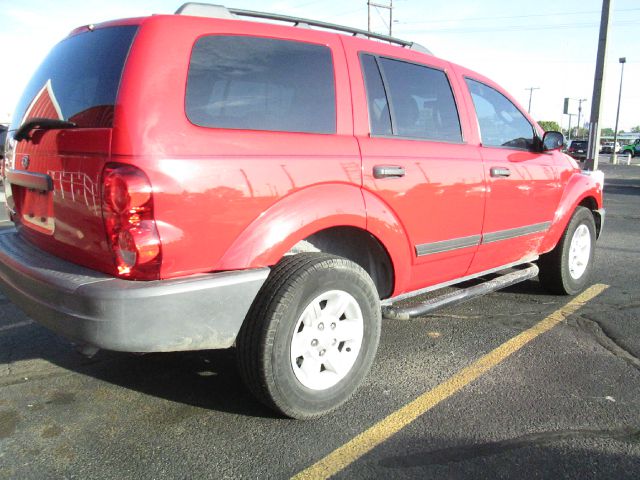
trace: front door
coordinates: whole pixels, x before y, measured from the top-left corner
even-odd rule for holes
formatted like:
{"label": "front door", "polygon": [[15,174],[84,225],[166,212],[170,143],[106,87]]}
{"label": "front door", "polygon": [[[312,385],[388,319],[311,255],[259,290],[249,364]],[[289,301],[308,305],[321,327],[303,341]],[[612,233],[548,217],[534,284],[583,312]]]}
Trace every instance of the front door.
{"label": "front door", "polygon": [[482,230],[482,242],[471,266],[470,273],[480,272],[535,256],[542,240],[550,226],[560,199],[560,191],[553,152],[542,153],[537,151],[535,130],[529,121],[507,97],[494,88],[467,77],[466,81],[477,114],[482,144],[481,152],[487,183],[487,196],[485,218]]}

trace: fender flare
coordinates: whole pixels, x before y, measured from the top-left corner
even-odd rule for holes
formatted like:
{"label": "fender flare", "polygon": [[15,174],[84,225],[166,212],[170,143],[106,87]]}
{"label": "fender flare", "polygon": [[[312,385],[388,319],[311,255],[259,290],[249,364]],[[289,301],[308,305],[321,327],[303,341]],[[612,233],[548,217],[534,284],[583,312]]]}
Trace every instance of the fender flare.
{"label": "fender flare", "polygon": [[556,246],[567,226],[576,208],[587,198],[593,198],[598,208],[602,208],[602,203],[603,181],[595,175],[584,172],[575,172],[569,179],[563,190],[563,195],[555,212],[552,224],[545,237],[542,243],[540,253],[546,253],[552,250]]}
{"label": "fender flare", "polygon": [[370,191],[361,190],[367,211],[367,231],[378,239],[386,249],[391,260],[394,272],[394,289],[392,297],[404,292],[411,279],[411,269],[414,258],[406,230],[396,215],[387,203]]}
{"label": "fender flare", "polygon": [[285,197],[273,205],[259,216],[242,232],[225,253],[217,266],[217,270],[232,270],[273,266],[299,241],[323,229],[338,226],[349,226],[366,229],[366,214],[364,202],[359,187],[345,184],[319,184],[301,189]]}
{"label": "fender flare", "polygon": [[404,227],[389,207],[375,195],[356,186],[344,184],[319,184],[299,190],[280,200],[257,218],[242,232],[223,256],[215,270],[233,270],[264,267],[274,265],[298,242],[322,230],[339,226],[355,227],[368,232],[378,240],[389,255],[394,272],[394,295],[409,282],[412,257]]}

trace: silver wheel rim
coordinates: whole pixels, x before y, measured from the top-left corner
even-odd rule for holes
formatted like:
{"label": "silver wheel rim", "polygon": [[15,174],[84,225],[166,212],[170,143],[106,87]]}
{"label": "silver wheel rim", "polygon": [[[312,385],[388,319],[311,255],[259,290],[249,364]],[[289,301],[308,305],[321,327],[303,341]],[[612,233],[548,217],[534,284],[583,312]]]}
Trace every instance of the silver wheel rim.
{"label": "silver wheel rim", "polygon": [[347,375],[355,363],[361,349],[364,332],[364,323],[361,309],[354,297],[345,291],[332,290],[321,294],[311,301],[298,319],[293,332],[290,351],[291,366],[297,379],[304,386],[313,390],[325,390],[335,385]]}
{"label": "silver wheel rim", "polygon": [[589,262],[591,250],[591,237],[589,229],[585,224],[581,224],[575,231],[571,240],[569,254],[569,271],[572,278],[576,280],[582,277],[586,270]]}

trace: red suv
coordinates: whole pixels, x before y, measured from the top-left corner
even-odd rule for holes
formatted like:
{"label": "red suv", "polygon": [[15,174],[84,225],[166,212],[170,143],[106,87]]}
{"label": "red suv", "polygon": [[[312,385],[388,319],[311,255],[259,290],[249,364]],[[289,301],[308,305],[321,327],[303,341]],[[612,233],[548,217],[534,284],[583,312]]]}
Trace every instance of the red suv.
{"label": "red suv", "polygon": [[[236,348],[241,374],[251,391],[263,402],[290,417],[313,418],[336,408],[353,393],[371,367],[378,342],[382,317],[407,318],[539,274],[540,283],[555,293],[575,294],[585,287],[592,266],[594,247],[603,222],[601,173],[584,171],[560,151],[562,134],[543,131],[503,89],[479,74],[436,57],[414,44],[349,28],[301,19],[190,3],[174,14],[121,20],[76,29],[54,48],[30,81],[13,115],[5,167],[6,202],[16,229],[0,232],[0,283],[9,297],[34,319],[86,347],[135,352]],[[502,278],[408,307],[399,302],[406,297],[499,272]],[[292,23],[296,26],[246,20],[255,17]]]}

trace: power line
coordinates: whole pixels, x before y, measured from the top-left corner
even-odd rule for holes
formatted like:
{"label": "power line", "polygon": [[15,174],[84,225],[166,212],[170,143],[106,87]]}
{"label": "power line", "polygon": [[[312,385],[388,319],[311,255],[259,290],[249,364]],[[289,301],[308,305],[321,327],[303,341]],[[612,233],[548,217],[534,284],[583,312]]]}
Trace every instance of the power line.
{"label": "power line", "polygon": [[[435,23],[458,22],[463,21],[465,23],[473,21],[494,20],[540,17],[555,17],[563,15],[574,15],[595,14],[599,14],[601,11],[587,11],[577,12],[564,12],[541,14],[514,15],[512,16],[499,16],[485,17],[465,18],[462,20],[460,18],[452,19],[443,19],[422,21],[402,22],[404,24],[426,24]],[[627,9],[622,9],[616,10],[617,12],[638,11],[640,10],[640,8],[629,8]]]}
{"label": "power line", "polygon": [[[562,29],[569,28],[591,28],[600,26],[596,23],[572,23],[567,24],[545,25],[532,26],[524,25],[492,26],[473,28],[457,28],[427,29],[401,29],[405,32],[418,32],[439,33],[472,33],[521,31],[525,30],[529,31]],[[613,22],[614,26],[622,27],[637,26],[637,20],[626,20],[628,21]]]}
{"label": "power line", "polygon": [[369,0],[367,0],[368,18],[368,24],[367,30],[371,33],[371,7],[374,7],[379,16],[384,20],[384,19],[380,13],[379,8],[383,8],[389,11],[388,35],[392,37],[393,14],[393,0],[389,0],[388,3],[383,4],[379,3]]}

